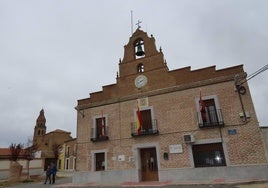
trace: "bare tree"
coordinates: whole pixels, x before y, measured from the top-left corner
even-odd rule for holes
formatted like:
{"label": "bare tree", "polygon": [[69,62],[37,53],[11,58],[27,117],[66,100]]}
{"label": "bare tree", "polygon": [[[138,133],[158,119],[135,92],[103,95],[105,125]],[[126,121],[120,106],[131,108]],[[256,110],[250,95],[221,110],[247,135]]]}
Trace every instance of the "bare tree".
{"label": "bare tree", "polygon": [[16,182],[20,180],[20,178],[22,171],[22,165],[20,165],[17,161],[20,156],[20,155],[23,150],[23,145],[21,144],[16,144],[12,143],[9,147],[11,154],[10,159],[11,161],[9,171],[9,181],[14,182]]}
{"label": "bare tree", "polygon": [[35,157],[35,153],[37,152],[38,148],[37,144],[33,144],[32,140],[30,139],[28,139],[28,141],[26,145],[27,145],[27,149],[26,147],[24,150],[23,158],[27,160],[26,169],[27,167],[27,177],[28,181],[30,179],[30,175],[29,171],[30,161],[34,159]]}
{"label": "bare tree", "polygon": [[23,149],[23,145],[21,144],[16,144],[12,143],[9,147],[11,153],[11,157],[10,157],[12,161],[17,161],[21,152]]}

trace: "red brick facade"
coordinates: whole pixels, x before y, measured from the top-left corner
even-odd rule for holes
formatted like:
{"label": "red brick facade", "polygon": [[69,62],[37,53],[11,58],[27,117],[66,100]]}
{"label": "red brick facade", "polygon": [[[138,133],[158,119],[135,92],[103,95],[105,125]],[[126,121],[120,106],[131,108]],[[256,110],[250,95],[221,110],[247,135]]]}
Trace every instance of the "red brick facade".
{"label": "red brick facade", "polygon": [[[264,144],[260,132],[258,122],[247,83],[242,84],[246,89],[246,94],[238,94],[235,85],[235,76],[239,74],[239,79],[243,79],[246,75],[241,65],[219,70],[214,66],[192,71],[190,67],[174,70],[169,70],[166,63],[161,49],[157,51],[154,36],[148,37],[146,32],[137,29],[125,47],[124,59],[119,64],[119,73],[115,84],[104,86],[102,91],[91,93],[89,97],[78,101],[77,110],[77,171],[84,171],[93,174],[98,171],[125,172],[133,170],[137,173],[130,181],[163,180],[170,180],[173,170],[188,169],[198,169],[197,165],[216,165],[215,161],[224,166],[229,167],[239,165],[260,165],[267,162],[264,150]],[[137,101],[141,102],[141,99],[145,103],[139,106],[141,111],[149,111],[149,121],[152,125],[140,135],[134,131],[136,119]],[[207,118],[209,113],[215,118],[206,124],[207,120],[200,120],[199,107],[200,91],[203,100],[212,101],[217,112],[206,112]],[[144,165],[143,158],[149,159],[146,152],[142,154],[146,148],[155,150],[154,165]],[[145,56],[140,58],[135,57],[135,44],[140,40],[144,45]],[[148,78],[144,86],[139,88],[135,84],[135,79],[140,75],[144,75]],[[209,161],[204,158],[214,153],[221,154],[221,158]],[[190,135],[194,140],[187,144],[184,135]],[[143,172],[143,168],[150,168],[154,172],[149,175]],[[98,118],[105,130],[98,128]],[[212,152],[208,149],[212,147],[221,147]],[[211,126],[210,122],[216,122],[217,126]],[[200,158],[201,162],[195,157],[196,153]],[[99,168],[98,160],[103,162]],[[242,115],[247,114],[246,120]],[[105,131],[105,135],[98,135]],[[148,154],[153,155],[152,150]],[[139,66],[143,67],[139,71]],[[117,181],[127,181],[123,179]]]}

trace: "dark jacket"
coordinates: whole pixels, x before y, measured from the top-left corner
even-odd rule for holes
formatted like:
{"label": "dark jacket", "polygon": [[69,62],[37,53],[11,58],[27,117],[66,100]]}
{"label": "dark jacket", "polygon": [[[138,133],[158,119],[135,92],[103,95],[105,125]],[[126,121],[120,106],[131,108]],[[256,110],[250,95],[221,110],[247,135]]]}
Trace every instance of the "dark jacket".
{"label": "dark jacket", "polygon": [[57,169],[56,165],[55,164],[52,166],[51,173],[52,175],[56,175]]}
{"label": "dark jacket", "polygon": [[51,175],[52,170],[49,166],[46,171],[46,175],[49,176]]}

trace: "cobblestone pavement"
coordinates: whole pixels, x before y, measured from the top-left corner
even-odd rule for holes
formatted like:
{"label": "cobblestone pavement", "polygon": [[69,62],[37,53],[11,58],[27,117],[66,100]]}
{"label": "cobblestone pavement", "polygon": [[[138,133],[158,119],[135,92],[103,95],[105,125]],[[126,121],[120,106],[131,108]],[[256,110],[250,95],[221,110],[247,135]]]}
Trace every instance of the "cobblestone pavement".
{"label": "cobblestone pavement", "polygon": [[[10,186],[6,186],[6,187],[13,188],[76,188],[80,187],[87,188],[129,188],[137,187],[142,188],[149,188],[153,187],[154,188],[158,187],[173,188],[268,188],[268,181],[264,182],[253,182],[245,184],[216,184],[196,185],[177,185],[163,184],[159,183],[159,184],[155,183],[151,184],[141,184],[143,183],[132,185],[105,185],[107,186],[92,184],[72,184],[71,181],[72,181],[71,177],[67,177],[63,178],[60,178],[56,179],[56,184],[43,184],[43,181],[38,182],[26,183],[21,183],[14,185]],[[0,186],[0,188],[4,186]]]}

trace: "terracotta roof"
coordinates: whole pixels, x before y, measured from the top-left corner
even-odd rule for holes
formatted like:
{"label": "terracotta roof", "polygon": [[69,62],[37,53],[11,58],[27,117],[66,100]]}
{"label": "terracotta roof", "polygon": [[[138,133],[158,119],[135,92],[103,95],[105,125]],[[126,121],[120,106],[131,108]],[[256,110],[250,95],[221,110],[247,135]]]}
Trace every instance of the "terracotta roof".
{"label": "terracotta roof", "polygon": [[49,132],[52,133],[71,133],[60,129],[56,129],[56,130]]}
{"label": "terracotta roof", "polygon": [[[9,148],[0,148],[0,158],[10,158],[11,154],[11,152]],[[24,154],[24,150],[23,150],[20,152],[20,156],[22,156]]]}
{"label": "terracotta roof", "polygon": [[78,139],[76,138],[72,138],[72,139],[64,141],[64,143],[67,143],[72,141],[76,141]]}
{"label": "terracotta roof", "polygon": [[10,149],[8,148],[0,148],[0,156],[4,156],[11,155]]}

